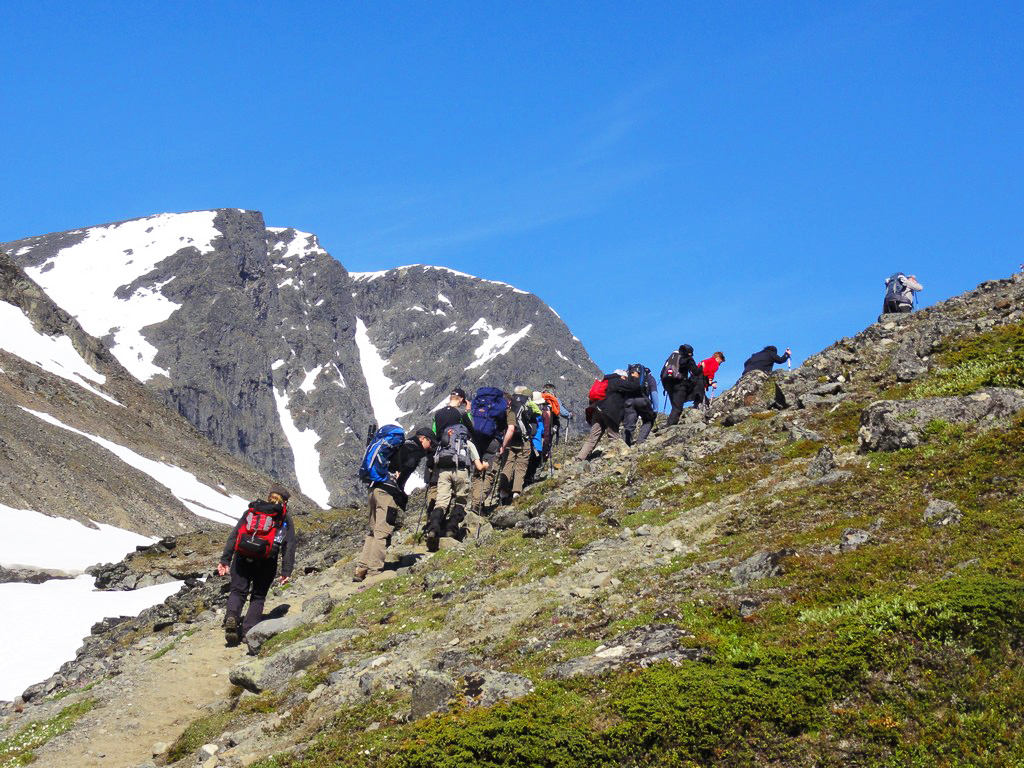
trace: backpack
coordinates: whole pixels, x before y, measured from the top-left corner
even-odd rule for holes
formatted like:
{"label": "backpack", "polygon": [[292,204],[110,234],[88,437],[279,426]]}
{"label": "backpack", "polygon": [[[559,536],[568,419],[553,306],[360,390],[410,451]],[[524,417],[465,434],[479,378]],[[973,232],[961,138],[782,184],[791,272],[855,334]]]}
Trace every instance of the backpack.
{"label": "backpack", "polygon": [[359,479],[365,483],[388,483],[391,479],[388,470],[388,466],[395,448],[401,445],[405,438],[404,430],[400,426],[391,424],[382,426],[375,434],[367,447],[359,467]]}
{"label": "backpack", "polygon": [[547,403],[553,416],[560,416],[560,404],[557,398],[554,394],[545,392],[541,394],[543,398]]}
{"label": "backpack", "polygon": [[251,558],[266,559],[276,557],[284,537],[284,517],[287,508],[282,504],[282,512],[279,516],[275,514],[268,514],[250,507],[236,537],[234,551],[240,555]]}
{"label": "backpack", "polygon": [[886,298],[893,298],[898,299],[904,294],[905,276],[903,272],[897,272],[885,279],[886,293]]}
{"label": "backpack", "polygon": [[589,401],[592,404],[604,400],[607,394],[608,380],[606,379],[595,379],[588,393]]}
{"label": "backpack", "polygon": [[471,404],[473,428],[477,436],[483,440],[490,441],[498,436],[508,405],[501,390],[493,387],[483,387],[478,390]]}
{"label": "backpack", "polygon": [[532,439],[537,430],[536,419],[536,415],[529,406],[530,401],[530,397],[526,395],[514,395],[511,400],[510,406],[512,415],[515,420],[515,430],[516,434],[526,440]]}
{"label": "backpack", "polygon": [[435,462],[438,467],[445,468],[457,468],[468,467],[470,463],[470,456],[468,447],[470,436],[468,429],[461,423],[456,423],[443,429],[438,441],[438,446],[435,453]]}
{"label": "backpack", "polygon": [[671,353],[665,363],[661,371],[660,377],[663,383],[667,381],[677,381],[688,380],[690,376],[689,372],[683,372],[682,367],[683,361],[688,358],[692,359],[693,348],[688,345],[682,345],[681,349],[689,351],[687,358],[682,358],[678,349]]}

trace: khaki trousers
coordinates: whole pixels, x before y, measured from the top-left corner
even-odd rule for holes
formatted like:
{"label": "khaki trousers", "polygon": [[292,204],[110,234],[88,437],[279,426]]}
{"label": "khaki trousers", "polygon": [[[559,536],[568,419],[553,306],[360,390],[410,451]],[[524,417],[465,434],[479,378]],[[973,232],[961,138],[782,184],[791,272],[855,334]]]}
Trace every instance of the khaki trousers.
{"label": "khaki trousers", "polygon": [[501,490],[501,495],[506,496],[517,493],[521,493],[531,453],[530,443],[524,442],[518,445],[510,444],[506,450],[507,454],[500,482]]}
{"label": "khaki trousers", "polygon": [[393,497],[381,488],[372,488],[369,495],[369,532],[364,541],[364,545],[357,564],[371,573],[378,573],[382,571],[385,563],[386,550],[400,510]]}

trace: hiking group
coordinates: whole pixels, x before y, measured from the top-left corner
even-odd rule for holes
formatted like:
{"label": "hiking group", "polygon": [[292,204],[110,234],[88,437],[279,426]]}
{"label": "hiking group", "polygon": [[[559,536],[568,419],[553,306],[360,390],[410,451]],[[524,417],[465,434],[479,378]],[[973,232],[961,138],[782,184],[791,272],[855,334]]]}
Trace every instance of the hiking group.
{"label": "hiking group", "polygon": [[[470,401],[463,389],[455,387],[444,405],[433,414],[431,426],[418,429],[409,436],[396,424],[370,427],[358,477],[368,485],[369,528],[352,577],[357,583],[384,570],[387,547],[409,500],[404,486],[425,458],[425,541],[429,551],[437,551],[442,538],[464,538],[467,508],[480,514],[498,504],[512,503],[544,467],[553,472],[552,448],[562,439],[561,429],[572,417],[555,394],[555,386],[548,383],[541,392],[517,385],[511,393],[492,387],[481,387]],[[281,565],[280,583],[289,581],[295,560],[295,530],[287,510],[288,492],[279,485],[270,486],[266,501],[255,499],[228,536],[216,571],[231,578],[224,628],[227,643],[234,646],[262,619],[265,600]],[[650,369],[637,362],[593,382],[585,417],[590,429],[575,460],[589,460],[604,434],[622,439],[626,446],[640,445],[649,437],[658,416],[658,383]],[[667,400],[671,405],[666,426],[677,425],[688,402],[695,408],[706,407],[717,386],[715,377],[726,356],[720,351],[696,363],[692,346],[683,343],[667,357],[659,376]],[[914,276],[898,272],[886,279],[883,315],[912,312],[921,285]],[[744,362],[743,375],[756,371],[771,372],[774,365],[791,360],[789,347],[780,356],[776,347],[768,345]],[[776,383],[775,406],[785,407],[785,399]],[[249,607],[243,619],[242,610],[248,597]]]}

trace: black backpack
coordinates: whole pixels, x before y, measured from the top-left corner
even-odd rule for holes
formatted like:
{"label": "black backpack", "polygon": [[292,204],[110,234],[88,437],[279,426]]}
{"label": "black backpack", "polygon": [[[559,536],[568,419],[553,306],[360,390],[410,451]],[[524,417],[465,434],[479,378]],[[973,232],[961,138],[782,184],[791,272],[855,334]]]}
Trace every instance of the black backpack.
{"label": "black backpack", "polygon": [[692,348],[688,345],[682,345],[682,349],[689,352],[686,358],[682,357],[678,349],[671,353],[663,366],[660,377],[664,385],[667,382],[679,382],[688,380],[690,376],[689,370],[683,370],[682,366],[687,359],[692,359]]}
{"label": "black backpack", "polygon": [[515,423],[515,430],[516,434],[526,440],[532,439],[537,430],[536,420],[528,406],[530,399],[528,395],[513,395],[510,402],[510,407]]}
{"label": "black backpack", "polygon": [[471,439],[469,431],[461,422],[444,428],[438,440],[438,446],[435,453],[435,464],[440,468],[461,468],[470,466],[469,443]]}

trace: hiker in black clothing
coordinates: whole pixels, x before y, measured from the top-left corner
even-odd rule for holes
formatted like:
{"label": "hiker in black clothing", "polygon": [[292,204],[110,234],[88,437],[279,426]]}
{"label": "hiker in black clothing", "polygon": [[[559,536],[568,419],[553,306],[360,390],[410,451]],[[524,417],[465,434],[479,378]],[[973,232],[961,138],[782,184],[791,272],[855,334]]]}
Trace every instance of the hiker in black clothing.
{"label": "hiker in black clothing", "polygon": [[587,420],[591,427],[590,433],[577,456],[577,460],[587,460],[603,435],[609,430],[617,438],[624,414],[624,399],[637,396],[642,392],[643,383],[638,374],[634,376],[627,376],[617,372],[605,376],[607,387],[604,399],[594,403],[587,408]]}
{"label": "hiker in black clothing", "polygon": [[397,526],[399,513],[407,508],[408,496],[404,490],[405,484],[425,456],[432,454],[435,443],[435,436],[431,429],[426,427],[418,430],[411,439],[407,439],[392,452],[388,462],[388,471],[394,482],[371,483],[369,497],[369,530],[352,579],[360,583],[369,576],[381,573],[384,569],[386,550],[390,543],[391,535]]}
{"label": "hiker in black clothing", "polygon": [[[457,423],[462,423],[472,433],[473,428],[472,419],[468,411],[468,404],[465,391],[457,387],[450,392],[448,404],[442,407],[435,412],[433,417],[432,426],[435,444],[445,428]],[[428,520],[436,504],[437,496],[437,487],[440,471],[436,465],[435,456],[431,453],[427,457],[424,477],[427,487],[427,510]]]}
{"label": "hiker in black clothing", "polygon": [[766,373],[771,373],[774,364],[780,364],[785,362],[791,358],[791,351],[788,347],[782,356],[777,355],[777,347],[770,345],[758,352],[753,354],[745,361],[742,376],[752,371],[762,371]]}
{"label": "hiker in black clothing", "polygon": [[683,344],[678,349],[670,355],[661,372],[661,380],[664,388],[669,397],[672,406],[666,425],[672,426],[678,423],[686,403],[695,398],[696,380],[700,373],[693,357],[693,348],[687,344]]}
{"label": "hiker in black clothing", "polygon": [[[295,529],[286,507],[289,493],[280,485],[272,485],[265,501],[258,499],[250,503],[249,508],[229,534],[217,568],[218,576],[230,575],[230,588],[224,625],[226,643],[236,646],[251,628],[262,620],[265,601],[278,570],[278,554],[282,555],[280,584],[288,583],[293,570],[295,554]],[[275,546],[267,545],[267,556],[247,556],[236,550],[240,533],[247,525],[251,515],[268,516],[274,527],[268,529]],[[248,596],[249,606],[244,619],[240,623],[242,609]]]}
{"label": "hiker in black clothing", "polygon": [[[639,395],[624,398],[623,436],[627,445],[639,444],[645,441],[653,426],[655,419],[655,410],[652,398],[657,391],[657,384],[649,369],[639,364],[629,365],[627,372],[629,376],[638,376],[642,382],[642,389]],[[636,427],[638,418],[641,422],[638,431]],[[636,439],[632,438],[636,429]]]}

